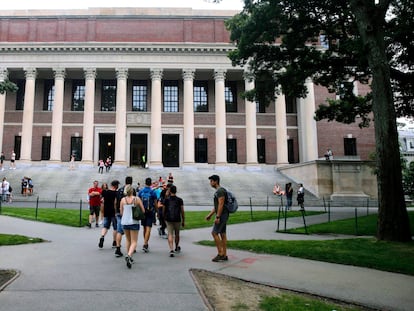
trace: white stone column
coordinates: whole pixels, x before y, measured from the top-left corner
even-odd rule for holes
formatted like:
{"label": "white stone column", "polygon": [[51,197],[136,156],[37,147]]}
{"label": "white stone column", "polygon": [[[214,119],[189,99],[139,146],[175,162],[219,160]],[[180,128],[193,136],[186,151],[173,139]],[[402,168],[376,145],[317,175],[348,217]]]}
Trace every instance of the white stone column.
{"label": "white stone column", "polygon": [[315,104],[314,87],[313,83],[311,79],[307,79],[305,83],[308,90],[308,93],[305,99],[300,99],[298,104],[298,108],[299,142],[300,150],[299,154],[300,162],[305,162],[315,160],[318,158],[318,152],[317,131],[316,122],[314,118],[315,110]]}
{"label": "white stone column", "polygon": [[195,69],[183,69],[182,75],[184,82],[184,127],[183,148],[184,152],[183,159],[183,165],[194,164],[194,143],[195,145],[194,136],[194,121],[193,84],[195,73]]}
{"label": "white stone column", "polygon": [[216,164],[227,164],[227,148],[226,125],[226,118],[225,95],[225,77],[226,71],[224,70],[218,69],[214,71],[215,87],[215,115],[216,137]]}
{"label": "white stone column", "polygon": [[[0,94],[0,151],[6,152],[3,149],[2,151],[3,145],[4,125],[5,109],[6,93],[2,94]],[[0,82],[2,82],[6,80],[8,76],[8,72],[6,68],[0,68]],[[12,151],[7,151],[10,152]]]}
{"label": "white stone column", "polygon": [[[256,102],[249,101],[246,98],[245,101],[246,135],[246,165],[254,165],[258,163],[257,142],[257,128],[256,123],[257,125],[256,116]],[[250,80],[245,76],[245,91],[248,91],[254,89],[254,81]]]}
{"label": "white stone column", "polygon": [[95,91],[96,68],[84,68],[85,80],[85,91],[84,114],[83,124],[82,153],[82,163],[93,164],[94,130],[94,113]]}
{"label": "white stone column", "polygon": [[51,147],[50,160],[60,162],[61,160],[62,133],[63,115],[64,88],[65,70],[61,68],[56,68],[54,71],[55,79],[54,94],[54,98],[52,120],[51,143]]}
{"label": "white stone column", "polygon": [[288,157],[287,136],[287,132],[286,109],[286,102],[284,94],[275,94],[276,98],[275,103],[276,130],[277,154],[277,165],[283,165],[288,164]]}
{"label": "white stone column", "polygon": [[152,80],[151,89],[151,128],[150,147],[149,158],[147,154],[147,159],[149,159],[149,165],[152,167],[162,167],[162,141],[161,122],[162,100],[162,92],[161,83],[163,71],[162,69],[151,69],[150,75]]}
{"label": "white stone column", "polygon": [[115,145],[115,163],[122,165],[126,165],[126,111],[127,89],[127,85],[128,69],[124,68],[116,68],[117,80],[117,87],[116,110],[116,122]]}
{"label": "white stone column", "polygon": [[21,153],[20,160],[25,161],[31,161],[32,141],[33,128],[34,106],[35,91],[36,73],[36,68],[24,68],[25,72],[26,80],[25,85],[24,106],[22,124],[21,149]]}

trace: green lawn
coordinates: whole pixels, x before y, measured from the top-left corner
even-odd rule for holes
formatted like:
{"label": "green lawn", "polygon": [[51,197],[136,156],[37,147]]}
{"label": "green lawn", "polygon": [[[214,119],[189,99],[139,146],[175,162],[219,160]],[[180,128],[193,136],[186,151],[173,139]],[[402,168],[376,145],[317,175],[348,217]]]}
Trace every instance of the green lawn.
{"label": "green lawn", "polygon": [[35,243],[44,242],[44,240],[40,238],[33,238],[19,235],[15,235],[3,234],[0,233],[0,246],[9,245],[17,245],[22,244]]}

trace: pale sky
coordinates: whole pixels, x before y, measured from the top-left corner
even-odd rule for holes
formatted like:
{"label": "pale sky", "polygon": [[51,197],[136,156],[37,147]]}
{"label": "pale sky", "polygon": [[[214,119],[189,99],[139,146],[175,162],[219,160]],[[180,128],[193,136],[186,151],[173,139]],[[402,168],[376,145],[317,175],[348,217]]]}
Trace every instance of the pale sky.
{"label": "pale sky", "polygon": [[209,3],[208,1],[200,0],[59,0],[55,1],[45,0],[1,0],[0,10],[15,10],[38,9],[84,9],[90,7],[183,7],[197,9],[210,9],[233,10],[241,10],[243,7],[243,0],[222,0],[220,4]]}

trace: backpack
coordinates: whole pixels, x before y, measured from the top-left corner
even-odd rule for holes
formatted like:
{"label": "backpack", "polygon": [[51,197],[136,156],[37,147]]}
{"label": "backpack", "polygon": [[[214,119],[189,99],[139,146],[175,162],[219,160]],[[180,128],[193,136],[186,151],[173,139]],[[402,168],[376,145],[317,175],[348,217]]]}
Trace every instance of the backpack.
{"label": "backpack", "polygon": [[229,212],[230,213],[234,213],[237,211],[238,207],[238,203],[236,198],[233,194],[233,193],[227,190],[226,189],[225,207]]}
{"label": "backpack", "polygon": [[181,220],[181,207],[180,202],[182,201],[175,196],[170,196],[169,198],[165,199],[165,209],[166,207],[165,214],[165,220],[167,221],[176,222],[180,222]]}
{"label": "backpack", "polygon": [[144,187],[139,193],[138,195],[142,201],[143,205],[145,210],[149,212],[150,211],[154,211],[155,207],[155,203],[154,202],[156,198],[156,196],[155,192],[151,189],[147,187]]}

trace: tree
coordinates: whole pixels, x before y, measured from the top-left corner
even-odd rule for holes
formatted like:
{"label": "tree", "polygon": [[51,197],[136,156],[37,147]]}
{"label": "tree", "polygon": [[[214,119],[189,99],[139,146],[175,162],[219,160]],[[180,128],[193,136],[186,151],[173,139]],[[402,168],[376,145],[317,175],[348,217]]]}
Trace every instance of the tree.
{"label": "tree", "polygon": [[[369,1],[355,0],[348,1],[336,0],[245,0],[244,10],[227,21],[227,26],[237,48],[228,55],[234,65],[247,66],[251,76],[256,82],[256,88],[244,94],[248,99],[269,102],[273,99],[275,92],[297,97],[306,97],[307,91],[304,81],[310,77],[315,83],[326,87],[329,91],[340,95],[338,100],[331,100],[317,110],[315,118],[333,120],[346,123],[359,122],[359,126],[369,126],[372,111],[375,120],[376,158],[379,206],[377,238],[381,240],[404,241],[411,241],[410,227],[404,199],[394,100],[395,95],[399,112],[413,112],[413,88],[406,89],[413,81],[413,71],[412,56],[406,53],[413,51],[412,28],[414,24],[412,16],[414,5],[411,0],[373,0]],[[353,89],[354,80],[365,84],[370,83],[372,92],[364,96],[354,96]]]}
{"label": "tree", "polygon": [[3,80],[5,81],[0,81],[0,94],[5,94],[3,93],[10,92],[15,93],[18,89],[18,88],[15,83],[12,82],[8,80]]}

